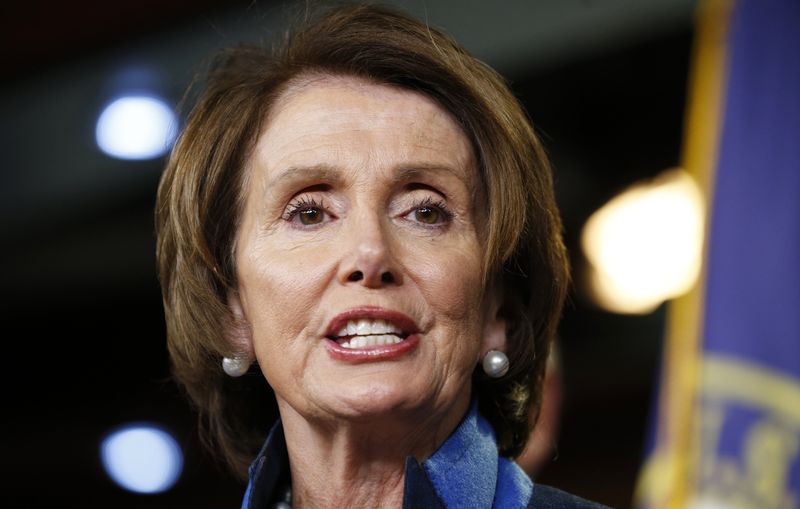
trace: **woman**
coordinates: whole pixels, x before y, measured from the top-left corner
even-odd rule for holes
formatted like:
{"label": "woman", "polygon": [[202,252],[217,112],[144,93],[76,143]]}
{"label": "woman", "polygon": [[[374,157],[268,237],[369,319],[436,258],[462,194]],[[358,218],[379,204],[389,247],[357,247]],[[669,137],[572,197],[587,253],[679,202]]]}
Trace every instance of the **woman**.
{"label": "woman", "polygon": [[532,483],[509,458],[522,452],[529,433],[528,407],[538,406],[545,364],[569,277],[546,157],[520,106],[499,76],[441,33],[392,10],[363,6],[332,10],[307,23],[277,49],[239,48],[225,53],[210,71],[207,83],[174,150],[159,189],[157,217],[159,259],[171,356],[175,375],[198,408],[213,441],[236,472],[250,475],[243,507],[258,508],[289,502],[295,507],[552,507],[580,507],[587,502]]}

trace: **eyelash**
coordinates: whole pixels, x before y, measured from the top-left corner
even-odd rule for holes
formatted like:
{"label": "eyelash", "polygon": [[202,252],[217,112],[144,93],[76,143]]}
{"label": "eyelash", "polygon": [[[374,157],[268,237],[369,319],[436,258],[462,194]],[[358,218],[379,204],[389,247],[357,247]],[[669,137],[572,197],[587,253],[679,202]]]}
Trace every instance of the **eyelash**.
{"label": "eyelash", "polygon": [[[441,224],[431,225],[425,225],[426,228],[441,228],[451,221],[454,216],[442,199],[434,199],[429,196],[422,199],[415,201],[406,215],[410,215],[416,210],[424,208],[433,208],[443,215],[443,220]],[[303,196],[289,204],[283,216],[284,221],[292,222],[302,210],[315,209],[319,209],[323,214],[327,214],[325,205],[321,200],[317,201],[314,197]]]}
{"label": "eyelash", "polygon": [[419,209],[424,208],[433,208],[443,215],[441,224],[431,225],[424,225],[428,228],[441,228],[445,226],[453,219],[454,215],[445,204],[443,200],[438,199],[434,199],[429,196],[414,203],[409,213],[410,214]]}
{"label": "eyelash", "polygon": [[313,197],[303,196],[288,205],[287,209],[284,214],[283,219],[290,222],[294,220],[301,211],[309,209],[318,209],[326,215],[324,202],[318,201]]}

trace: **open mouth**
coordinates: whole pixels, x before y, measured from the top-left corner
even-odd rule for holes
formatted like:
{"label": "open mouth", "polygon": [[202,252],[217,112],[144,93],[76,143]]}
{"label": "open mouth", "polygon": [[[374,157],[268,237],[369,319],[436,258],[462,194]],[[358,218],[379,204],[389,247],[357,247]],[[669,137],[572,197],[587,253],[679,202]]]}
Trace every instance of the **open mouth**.
{"label": "open mouth", "polygon": [[357,349],[397,344],[402,342],[410,335],[410,331],[405,331],[398,325],[387,320],[381,319],[360,318],[348,320],[340,326],[336,334],[327,336],[327,338],[335,342],[344,348]]}

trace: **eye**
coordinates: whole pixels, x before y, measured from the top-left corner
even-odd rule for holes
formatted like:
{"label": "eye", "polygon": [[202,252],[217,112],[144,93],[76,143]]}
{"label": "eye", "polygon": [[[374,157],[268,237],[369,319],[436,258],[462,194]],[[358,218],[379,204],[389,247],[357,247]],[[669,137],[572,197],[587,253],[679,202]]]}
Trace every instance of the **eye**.
{"label": "eye", "polygon": [[435,208],[428,206],[420,207],[414,210],[414,215],[416,220],[422,223],[429,224],[436,224],[439,220],[441,215],[440,211]]}
{"label": "eye", "polygon": [[304,226],[312,226],[320,224],[326,221],[328,214],[325,210],[324,205],[313,198],[306,197],[302,197],[293,202],[288,207],[283,217],[286,221]]}
{"label": "eye", "polygon": [[428,196],[414,205],[408,216],[414,221],[427,226],[444,226],[452,220],[453,215],[442,201],[436,201]]}
{"label": "eye", "polygon": [[305,225],[310,225],[317,224],[321,222],[323,218],[324,212],[319,209],[315,208],[306,208],[301,210],[297,213],[297,217],[299,217],[300,222]]}

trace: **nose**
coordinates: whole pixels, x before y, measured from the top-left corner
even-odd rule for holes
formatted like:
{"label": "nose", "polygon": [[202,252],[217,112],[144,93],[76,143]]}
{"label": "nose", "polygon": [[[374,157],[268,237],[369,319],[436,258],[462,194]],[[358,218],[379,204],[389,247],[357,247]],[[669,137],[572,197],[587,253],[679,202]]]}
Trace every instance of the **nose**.
{"label": "nose", "polygon": [[364,218],[349,225],[347,237],[343,241],[344,254],[341,263],[339,273],[339,281],[343,284],[357,284],[369,288],[376,288],[402,284],[403,277],[391,245],[392,241],[380,219],[381,218]]}

